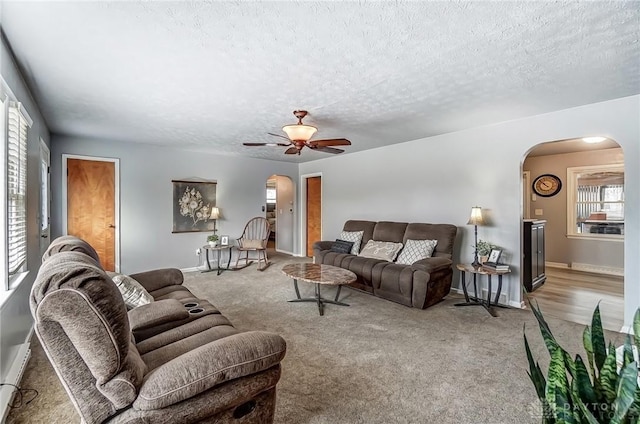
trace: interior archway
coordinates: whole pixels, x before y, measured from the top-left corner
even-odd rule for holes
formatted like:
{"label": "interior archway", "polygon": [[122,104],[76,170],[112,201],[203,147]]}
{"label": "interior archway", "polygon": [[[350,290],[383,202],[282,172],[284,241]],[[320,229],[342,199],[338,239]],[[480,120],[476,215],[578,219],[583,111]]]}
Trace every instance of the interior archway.
{"label": "interior archway", "polygon": [[[604,327],[619,332],[623,325],[624,313],[624,154],[620,145],[613,140],[605,139],[599,143],[589,144],[582,138],[540,143],[529,150],[522,161],[522,243],[523,259],[521,271],[524,298],[534,298],[546,315],[584,324],[590,323],[593,311],[599,303]],[[544,233],[542,275],[538,274],[545,281],[534,284],[533,291],[527,294],[527,287],[536,277],[536,245],[529,233],[532,222],[542,222]],[[560,185],[559,189],[551,187],[556,176]],[[527,268],[531,268],[533,275],[526,273]],[[525,185],[527,173],[531,180]]]}

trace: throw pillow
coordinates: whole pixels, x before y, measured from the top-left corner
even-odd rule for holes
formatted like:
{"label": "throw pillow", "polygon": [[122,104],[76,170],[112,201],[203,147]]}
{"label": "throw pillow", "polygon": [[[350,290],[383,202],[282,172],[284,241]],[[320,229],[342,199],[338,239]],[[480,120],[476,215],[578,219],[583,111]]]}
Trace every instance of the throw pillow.
{"label": "throw pillow", "polygon": [[360,247],[364,231],[358,231],[354,232],[342,231],[338,239],[346,241],[353,242],[353,245],[350,253],[357,256],[360,251]]}
{"label": "throw pillow", "polygon": [[263,247],[263,241],[258,239],[244,239],[246,240],[242,240],[242,248],[249,249],[262,249]]}
{"label": "throw pillow", "polygon": [[385,260],[391,262],[395,259],[399,251],[402,249],[403,245],[402,243],[387,242],[383,241],[379,241],[369,240],[358,256],[370,258],[380,259]]}
{"label": "throw pillow", "polygon": [[124,300],[127,309],[132,309],[153,302],[153,298],[140,283],[133,278],[127,275],[110,272],[106,272],[111,278],[118,288]]}
{"label": "throw pillow", "polygon": [[350,253],[352,249],[354,243],[348,241],[337,239],[332,245],[330,250],[333,252],[340,253]]}
{"label": "throw pillow", "polygon": [[401,264],[410,265],[419,260],[431,257],[432,254],[437,244],[437,240],[414,240],[408,239],[404,248],[398,257],[396,263]]}

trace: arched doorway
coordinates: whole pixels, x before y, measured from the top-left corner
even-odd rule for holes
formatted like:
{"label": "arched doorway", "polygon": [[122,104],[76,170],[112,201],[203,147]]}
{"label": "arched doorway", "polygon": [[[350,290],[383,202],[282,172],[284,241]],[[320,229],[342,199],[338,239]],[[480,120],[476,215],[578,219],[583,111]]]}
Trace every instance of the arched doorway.
{"label": "arched doorway", "polygon": [[[522,281],[524,289],[531,286],[529,278],[539,280],[527,297],[535,299],[546,315],[584,324],[589,324],[594,309],[599,303],[604,327],[619,332],[623,325],[624,290],[624,157],[622,149],[614,140],[605,139],[597,144],[586,143],[583,138],[539,143],[528,152],[522,163],[523,179],[522,216],[523,220],[523,246]],[[536,260],[541,251],[543,256],[541,271]],[[537,238],[530,235],[531,227],[537,227]],[[530,182],[525,185],[525,174],[529,174]],[[533,269],[533,274],[527,274],[527,268]],[[553,187],[556,178],[560,187]],[[544,232],[541,244],[540,231]]]}

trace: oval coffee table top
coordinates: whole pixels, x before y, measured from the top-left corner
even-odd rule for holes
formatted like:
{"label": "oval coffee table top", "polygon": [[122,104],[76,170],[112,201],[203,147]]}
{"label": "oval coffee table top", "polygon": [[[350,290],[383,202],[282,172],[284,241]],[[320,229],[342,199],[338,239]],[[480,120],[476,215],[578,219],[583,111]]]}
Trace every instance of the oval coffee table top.
{"label": "oval coffee table top", "polygon": [[282,272],[289,277],[297,280],[301,280],[313,283],[332,285],[342,285],[354,282],[357,278],[353,272],[337,267],[329,265],[308,263],[293,263],[283,265]]}

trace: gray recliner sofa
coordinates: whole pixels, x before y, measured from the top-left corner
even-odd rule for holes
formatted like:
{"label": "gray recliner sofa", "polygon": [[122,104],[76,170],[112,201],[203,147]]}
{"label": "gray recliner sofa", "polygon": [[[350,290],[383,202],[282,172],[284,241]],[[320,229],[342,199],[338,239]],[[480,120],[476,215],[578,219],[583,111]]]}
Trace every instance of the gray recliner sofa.
{"label": "gray recliner sofa", "polygon": [[449,224],[409,223],[381,221],[349,220],[344,224],[343,231],[355,232],[363,231],[361,249],[371,240],[392,242],[406,244],[407,239],[418,240],[438,240],[432,257],[417,261],[411,265],[405,265],[378,259],[363,257],[348,253],[338,253],[330,250],[334,241],[319,241],[314,243],[314,263],[327,264],[350,270],[356,274],[357,280],[350,286],[407,306],[425,309],[443,299],[450,292],[453,272],[452,265],[453,247],[458,227]]}
{"label": "gray recliner sofa", "polygon": [[[122,296],[115,284],[101,267],[95,250],[84,241],[69,236],[54,241],[45,254],[30,297],[30,308],[35,320],[35,332],[70,398],[84,423],[232,423],[273,423],[276,387],[281,372],[280,363],[286,352],[286,343],[279,335],[258,331],[240,332],[210,303],[194,297],[183,284],[180,270],[171,269],[135,274],[135,278],[151,292],[156,294],[155,301],[127,312]],[[132,328],[145,330],[135,335]],[[205,307],[193,308],[194,302]]]}

